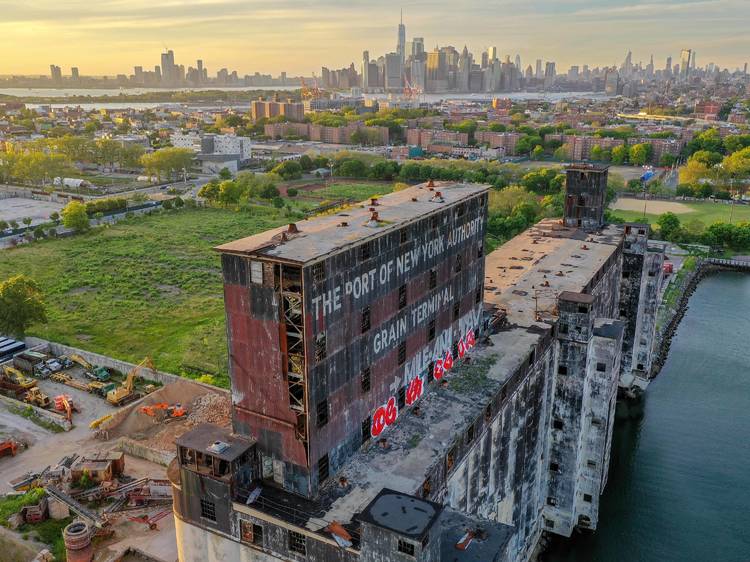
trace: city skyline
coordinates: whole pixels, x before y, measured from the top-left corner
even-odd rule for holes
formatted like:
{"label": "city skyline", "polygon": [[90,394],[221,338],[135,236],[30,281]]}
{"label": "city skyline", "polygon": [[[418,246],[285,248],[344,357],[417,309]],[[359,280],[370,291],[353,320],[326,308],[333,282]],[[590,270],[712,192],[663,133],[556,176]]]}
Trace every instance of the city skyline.
{"label": "city skyline", "polygon": [[[407,42],[415,36],[424,37],[427,51],[437,45],[468,46],[470,52],[478,53],[495,44],[500,56],[520,54],[522,60],[555,60],[559,70],[578,63],[593,66],[619,65],[627,49],[634,52],[633,61],[647,63],[652,53],[658,62],[669,56],[678,61],[681,49],[690,48],[698,53],[699,66],[711,62],[730,69],[742,67],[745,57],[742,24],[750,14],[750,4],[733,0],[680,1],[650,0],[623,7],[611,2],[568,2],[564,7],[548,0],[537,1],[532,12],[524,2],[509,0],[493,6],[474,0],[462,4],[462,13],[457,17],[446,2],[381,2],[376,10],[357,3],[326,0],[313,9],[282,2],[270,10],[255,1],[240,3],[230,0],[195,0],[150,6],[138,0],[125,6],[109,0],[92,7],[76,1],[45,10],[46,0],[34,7],[6,5],[0,28],[0,47],[6,53],[23,45],[23,54],[0,63],[0,74],[48,75],[50,64],[61,66],[65,76],[76,66],[82,76],[128,74],[136,64],[148,68],[158,63],[156,53],[169,49],[179,53],[181,60],[202,59],[208,69],[236,68],[240,74],[258,72],[276,74],[285,70],[289,75],[317,73],[322,65],[336,67],[358,62],[362,49],[375,53],[396,51],[399,11],[402,7]],[[570,38],[588,36],[585,42],[572,43]],[[719,37],[713,32],[720,24],[723,34]]]}

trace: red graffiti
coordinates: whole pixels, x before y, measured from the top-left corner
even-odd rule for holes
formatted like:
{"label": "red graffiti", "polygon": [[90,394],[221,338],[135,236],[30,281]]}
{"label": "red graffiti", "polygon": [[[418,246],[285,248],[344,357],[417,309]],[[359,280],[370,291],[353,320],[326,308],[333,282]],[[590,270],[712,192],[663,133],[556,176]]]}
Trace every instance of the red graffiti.
{"label": "red graffiti", "polygon": [[372,417],[371,435],[375,437],[379,436],[385,428],[393,424],[396,420],[398,416],[398,409],[395,397],[390,397],[385,405],[379,407],[374,413]]}
{"label": "red graffiti", "polygon": [[459,358],[463,358],[466,354],[467,350],[467,347],[464,341],[464,339],[461,339],[458,344],[458,354]]}
{"label": "red graffiti", "polygon": [[470,329],[467,334],[466,339],[467,344],[469,348],[473,348],[476,344],[474,330]]}
{"label": "red graffiti", "polygon": [[418,378],[413,379],[409,385],[406,392],[406,404],[411,405],[417,401],[421,397],[423,393],[423,382],[421,377],[416,377]]}
{"label": "red graffiti", "polygon": [[385,408],[381,405],[374,413],[372,419],[371,435],[375,437],[379,436],[386,427],[385,416]]}
{"label": "red graffiti", "polygon": [[445,371],[452,369],[454,360],[453,355],[451,350],[448,350],[445,357],[443,361],[443,367]]}
{"label": "red graffiti", "polygon": [[442,359],[437,359],[435,363],[433,372],[433,376],[435,380],[440,380],[443,376],[444,374],[443,361]]}

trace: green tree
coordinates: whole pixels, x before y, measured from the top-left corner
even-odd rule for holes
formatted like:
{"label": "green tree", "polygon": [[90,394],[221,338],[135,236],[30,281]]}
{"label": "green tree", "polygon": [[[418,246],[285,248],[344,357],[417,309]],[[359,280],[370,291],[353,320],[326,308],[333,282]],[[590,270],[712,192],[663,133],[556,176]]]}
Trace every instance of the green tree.
{"label": "green tree", "polygon": [[0,233],[7,229],[8,229],[9,225],[7,221],[4,220],[0,220]]}
{"label": "green tree", "polygon": [[89,218],[84,204],[78,201],[71,201],[61,211],[63,225],[77,232],[82,232],[88,230],[90,226]]}
{"label": "green tree", "polygon": [[617,164],[619,165],[624,164],[627,160],[628,154],[628,150],[627,146],[621,145],[613,148],[611,154],[611,160],[613,164]]}
{"label": "green tree", "polygon": [[659,165],[663,167],[672,167],[676,161],[676,157],[673,155],[668,153],[664,153],[661,157]]}
{"label": "green tree", "polygon": [[490,123],[488,127],[489,130],[493,132],[504,132],[508,129],[507,128],[504,124],[500,123]]}
{"label": "green tree", "polygon": [[630,146],[628,156],[630,163],[636,166],[642,166],[650,161],[653,150],[652,146],[647,143],[641,143]]}
{"label": "green tree", "polygon": [[569,160],[570,156],[569,145],[564,144],[556,149],[553,154],[554,159],[559,162],[563,162]]}
{"label": "green tree", "polygon": [[301,167],[304,171],[308,171],[312,170],[314,165],[313,161],[309,155],[303,154],[300,158],[299,163]]}
{"label": "green tree", "polygon": [[527,135],[518,139],[515,147],[516,153],[525,155],[531,153],[535,146],[543,144],[542,137],[536,136]]}
{"label": "green tree", "polygon": [[121,166],[129,168],[136,168],[140,166],[141,157],[145,154],[145,148],[140,144],[129,143],[121,147],[119,153],[119,159]]}
{"label": "green tree", "polygon": [[286,180],[298,179],[302,177],[302,168],[299,162],[288,160],[279,164],[272,169],[272,173],[277,174]]}
{"label": "green tree", "polygon": [[590,159],[594,161],[602,161],[602,157],[603,151],[602,147],[598,145],[594,145],[591,149],[590,154]]}
{"label": "green tree", "polygon": [[721,153],[704,150],[700,150],[695,152],[689,157],[688,161],[697,161],[703,163],[706,167],[710,168],[722,162],[723,157]]}
{"label": "green tree", "polygon": [[33,220],[31,217],[24,217],[22,220],[23,224],[27,226],[27,227],[30,226]]}
{"label": "green tree", "polygon": [[540,145],[536,145],[532,151],[530,156],[532,160],[541,160],[542,156],[543,156],[544,150],[542,146]]}
{"label": "green tree", "polygon": [[668,212],[658,216],[657,223],[661,236],[664,240],[673,241],[677,241],[681,230],[681,224],[678,216],[672,212]]}
{"label": "green tree", "polygon": [[179,196],[177,196],[174,200],[174,206],[177,210],[178,209],[182,208],[185,204],[184,200]]}
{"label": "green tree", "polygon": [[744,179],[750,177],[750,146],[737,151],[725,157],[722,166],[725,172],[731,176],[731,177]]}
{"label": "green tree", "polygon": [[232,178],[232,174],[230,170],[226,167],[224,167],[219,171],[218,176],[218,178],[222,180],[231,180]]}
{"label": "green tree", "polygon": [[170,178],[175,177],[183,171],[191,167],[194,156],[193,150],[183,148],[167,147],[158,150],[149,154],[144,154],[141,158],[141,163],[149,175],[156,175],[160,182],[163,176]]}
{"label": "green tree", "polygon": [[244,192],[243,185],[231,180],[221,181],[219,188],[218,200],[226,207],[239,204],[239,201]]}
{"label": "green tree", "polygon": [[56,224],[59,224],[60,219],[60,215],[56,210],[49,215],[49,219]]}
{"label": "green tree", "polygon": [[23,337],[30,326],[36,323],[46,323],[47,320],[44,299],[38,284],[32,279],[24,275],[16,275],[0,284],[0,332],[18,337]]}

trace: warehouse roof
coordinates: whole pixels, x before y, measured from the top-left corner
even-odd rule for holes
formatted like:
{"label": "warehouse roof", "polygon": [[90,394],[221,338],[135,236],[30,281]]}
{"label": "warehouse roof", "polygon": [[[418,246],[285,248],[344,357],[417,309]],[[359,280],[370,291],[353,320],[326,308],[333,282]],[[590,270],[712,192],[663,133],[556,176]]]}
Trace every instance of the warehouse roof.
{"label": "warehouse roof", "polygon": [[[274,229],[218,246],[217,251],[226,253],[261,256],[300,263],[312,261],[344,248],[384,234],[414,220],[425,217],[487,190],[487,186],[475,184],[460,184],[449,182],[435,182],[433,187],[421,184],[377,198],[374,205],[372,200],[347,208],[333,215],[318,216],[287,226]],[[374,221],[373,213],[378,213]]]}

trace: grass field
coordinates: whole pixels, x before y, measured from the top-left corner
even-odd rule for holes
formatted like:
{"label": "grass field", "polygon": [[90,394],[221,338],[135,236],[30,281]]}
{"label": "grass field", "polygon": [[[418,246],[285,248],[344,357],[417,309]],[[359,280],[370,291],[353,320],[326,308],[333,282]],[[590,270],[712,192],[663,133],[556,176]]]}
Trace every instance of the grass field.
{"label": "grass field", "polygon": [[[706,227],[716,222],[728,222],[732,213],[732,222],[737,222],[750,221],[750,205],[734,205],[734,209],[732,212],[731,205],[720,203],[707,203],[686,202],[681,204],[690,208],[690,212],[681,213],[677,215],[681,222],[685,224],[695,220],[702,222]],[[623,220],[629,222],[641,222],[645,219],[642,211],[633,211],[613,209],[612,213]],[[659,214],[648,212],[648,206],[652,202],[648,202],[646,209],[647,211],[646,218],[651,224],[655,224]],[[644,202],[640,201],[641,209]]]}
{"label": "grass field", "polygon": [[355,183],[336,183],[323,189],[312,192],[317,196],[333,199],[345,198],[360,201],[375,196],[383,195],[393,191],[393,183],[389,182],[374,182],[370,183],[360,182]]}
{"label": "grass field", "polygon": [[31,328],[30,334],[133,362],[150,355],[158,369],[179,374],[215,373],[217,384],[228,384],[226,364],[226,342],[222,286],[219,256],[210,249],[219,244],[286,223],[287,219],[274,211],[237,212],[215,209],[184,210],[179,212],[127,220],[105,230],[63,239],[48,240],[0,252],[0,280],[19,273],[28,274],[41,285],[47,300],[49,323]]}

